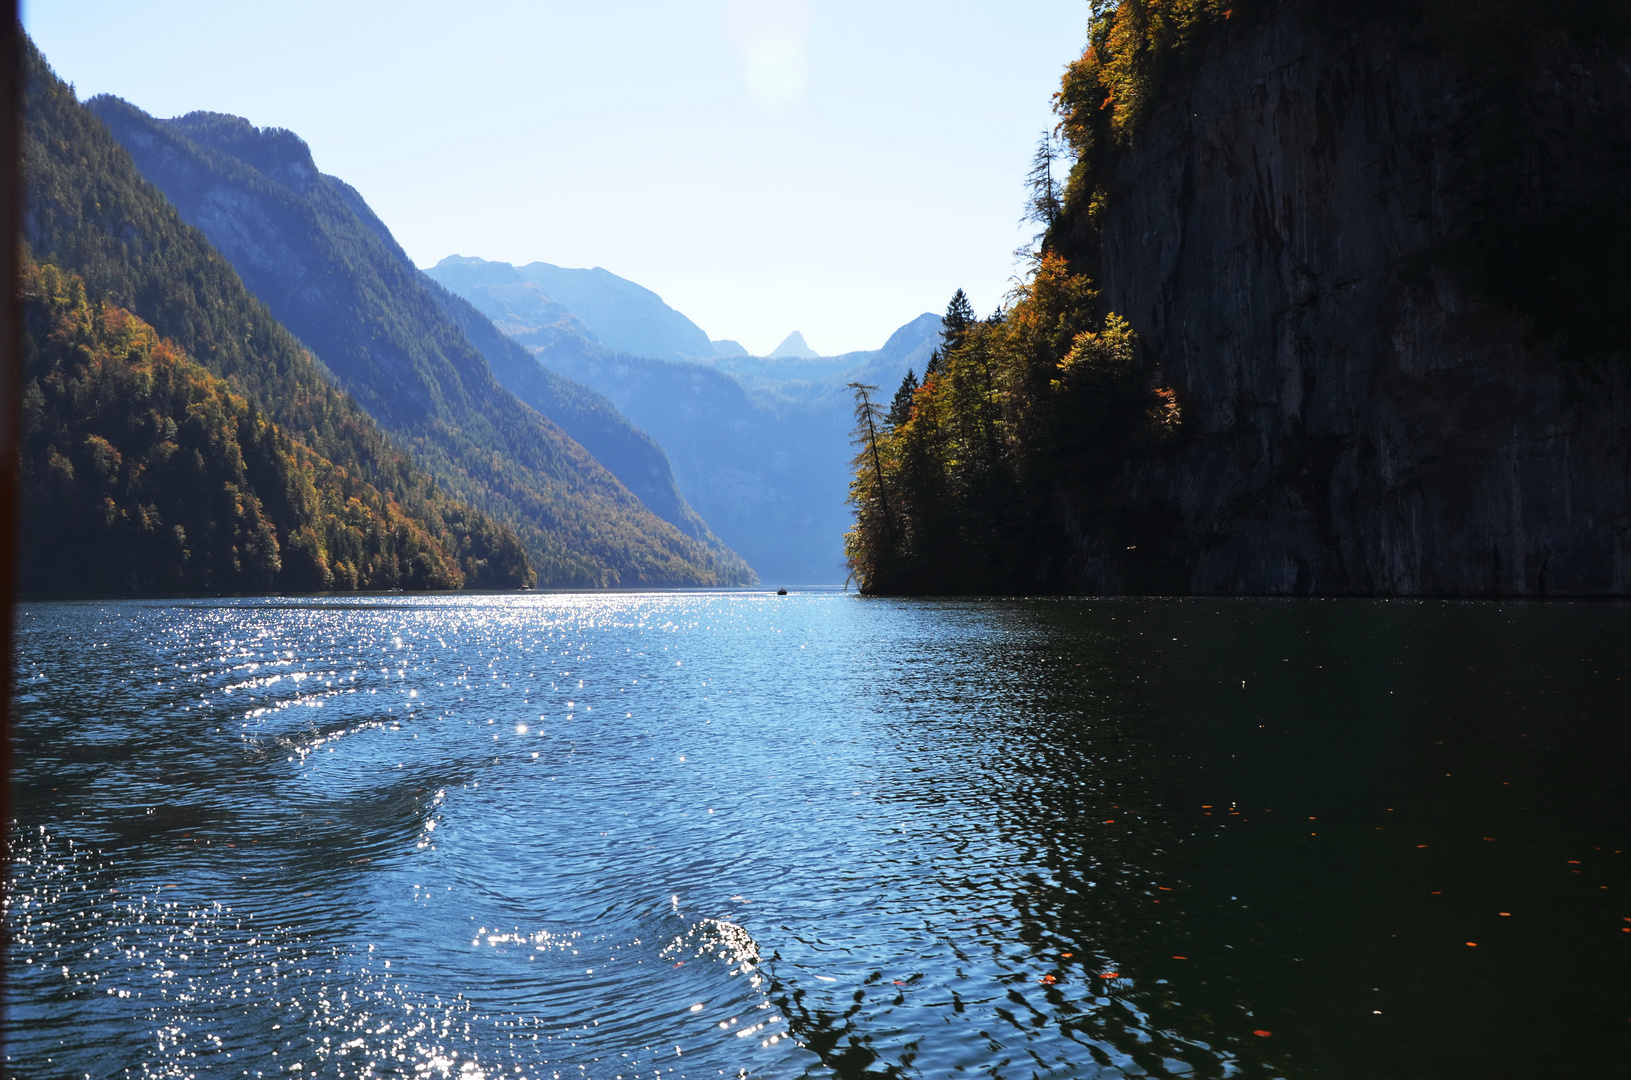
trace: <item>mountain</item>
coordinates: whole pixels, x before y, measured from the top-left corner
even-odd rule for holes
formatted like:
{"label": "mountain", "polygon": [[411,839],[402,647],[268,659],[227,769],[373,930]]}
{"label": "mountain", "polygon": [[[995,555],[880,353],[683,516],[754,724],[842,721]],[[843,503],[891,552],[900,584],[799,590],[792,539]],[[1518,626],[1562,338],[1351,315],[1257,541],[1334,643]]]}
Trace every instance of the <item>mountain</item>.
{"label": "mountain", "polygon": [[1069,147],[1067,178],[1035,172],[1032,209],[1047,228],[1035,267],[1006,319],[955,327],[950,353],[857,472],[862,509],[848,551],[868,591],[1520,596],[1631,595],[1631,273],[1631,7],[1589,0],[1545,6],[1502,0],[1333,5],[1306,0],[1255,0],[1224,5],[1101,5],[1092,17],[1089,49],[1067,69],[1056,101]]}
{"label": "mountain", "polygon": [[800,331],[793,331],[768,355],[772,358],[781,359],[785,358],[806,359],[813,359],[819,356],[808,346]]}
{"label": "mountain", "polygon": [[[710,362],[666,360],[617,352],[571,327],[555,298],[502,263],[460,258],[427,271],[482,311],[538,367],[586,384],[607,397],[666,450],[680,491],[733,550],[742,554],[765,581],[810,585],[837,584],[843,582],[842,537],[850,522],[847,494],[852,398],[845,384],[852,376],[884,381],[892,391],[910,366],[921,370],[941,330],[938,316],[924,315],[897,331],[882,350],[814,360],[719,357]],[[527,367],[489,348],[489,360],[499,378],[530,401],[519,380],[532,377]]]}
{"label": "mountain", "polygon": [[147,177],[224,255],[267,309],[318,355],[339,382],[453,494],[514,527],[544,584],[561,586],[710,585],[748,580],[750,572],[716,540],[698,541],[657,517],[559,427],[498,383],[481,352],[443,311],[432,290],[354,189],[318,171],[304,143],[289,132],[257,129],[244,119],[206,112],[161,121],[116,98],[101,95],[88,103]]}
{"label": "mountain", "polygon": [[813,356],[803,359],[792,357],[719,357],[710,366],[734,376],[750,390],[797,399],[819,399],[836,395],[848,401],[847,383],[856,382],[875,386],[892,393],[909,370],[922,375],[933,351],[941,341],[942,317],[927,312],[897,329],[880,349],[853,352],[830,357]]}
{"label": "mountain", "polygon": [[167,592],[417,588],[526,585],[534,578],[514,534],[445,499],[406,499],[411,509],[267,420],[261,412],[137,317],[110,303],[89,301],[83,281],[52,266],[27,265],[24,274],[25,393],[24,488],[20,582],[25,593]]}
{"label": "mountain", "polygon": [[450,255],[423,274],[446,292],[463,297],[482,297],[481,310],[489,314],[483,317],[501,321],[507,326],[525,325],[528,333],[535,337],[573,336],[594,341],[600,340],[574,313],[511,264]]}
{"label": "mountain", "polygon": [[449,256],[426,273],[454,292],[464,296],[466,290],[480,283],[494,284],[493,269],[503,267],[505,280],[530,283],[575,316],[594,338],[612,350],[663,359],[708,358],[716,353],[708,335],[682,314],[668,306],[655,292],[600,268],[573,269],[537,262],[514,268],[506,264],[490,264],[481,259]]}
{"label": "mountain", "polygon": [[[665,451],[646,433],[633,425],[608,399],[581,383],[564,378],[542,365],[517,341],[498,330],[492,321],[470,303],[429,280],[429,289],[445,313],[483,354],[497,379],[522,400],[555,421],[621,481],[649,509],[687,535],[710,546],[722,562],[734,563],[736,557],[720,542],[680,492]],[[738,567],[737,576],[745,579],[745,573]]]}
{"label": "mountain", "polygon": [[737,341],[730,339],[716,339],[711,342],[715,354],[722,357],[748,356],[747,350]]}
{"label": "mountain", "polygon": [[563,337],[534,344],[522,336],[539,363],[601,392],[665,448],[684,496],[767,582],[801,585],[837,585],[845,579],[840,541],[849,519],[846,496],[849,418],[842,398],[812,402],[751,392],[732,376],[701,363],[660,360],[613,352],[592,341]]}
{"label": "mountain", "polygon": [[138,588],[234,590],[255,588],[516,587],[534,579],[513,532],[440,490],[244,287],[227,262],[138,174],[128,156],[28,44],[23,156],[26,181],[24,233],[31,258],[45,264],[28,284],[25,347],[25,506],[22,522],[22,586],[42,593]]}

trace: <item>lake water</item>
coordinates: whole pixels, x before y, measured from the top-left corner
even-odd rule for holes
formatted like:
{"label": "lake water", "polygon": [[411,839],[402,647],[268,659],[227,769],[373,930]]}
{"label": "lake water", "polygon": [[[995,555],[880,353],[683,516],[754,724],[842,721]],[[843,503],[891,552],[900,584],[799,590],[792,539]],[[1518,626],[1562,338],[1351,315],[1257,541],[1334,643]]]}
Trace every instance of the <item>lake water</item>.
{"label": "lake water", "polygon": [[696,1077],[1603,1077],[1627,1075],[1631,1023],[1631,606],[1606,604],[1164,600],[890,601],[835,595],[656,593],[26,605],[20,616],[16,855],[8,911],[6,1077],[445,1077],[540,1080]]}

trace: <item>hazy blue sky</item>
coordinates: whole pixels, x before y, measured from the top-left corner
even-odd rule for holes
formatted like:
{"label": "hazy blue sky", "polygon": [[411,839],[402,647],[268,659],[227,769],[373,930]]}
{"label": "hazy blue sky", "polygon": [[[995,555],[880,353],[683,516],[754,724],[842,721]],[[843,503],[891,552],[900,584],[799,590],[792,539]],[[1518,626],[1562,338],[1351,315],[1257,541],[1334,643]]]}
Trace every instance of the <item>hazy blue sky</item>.
{"label": "hazy blue sky", "polygon": [[477,3],[284,0],[259,4],[198,0],[24,0],[24,23],[53,66],[82,96],[111,92],[160,117],[206,108],[293,130],[309,142],[319,168],[355,185],[417,262],[426,266],[449,254],[606,268],[655,290],[716,338],[735,337],[754,352],[767,352],[795,328],[822,354],[877,346],[891,330],[924,310],[941,311],[954,288],[965,288],[982,314],[998,303],[1016,269],[1011,253],[1032,231],[1019,226],[1025,171],[1064,66],[1085,44],[1086,0],[604,0]]}

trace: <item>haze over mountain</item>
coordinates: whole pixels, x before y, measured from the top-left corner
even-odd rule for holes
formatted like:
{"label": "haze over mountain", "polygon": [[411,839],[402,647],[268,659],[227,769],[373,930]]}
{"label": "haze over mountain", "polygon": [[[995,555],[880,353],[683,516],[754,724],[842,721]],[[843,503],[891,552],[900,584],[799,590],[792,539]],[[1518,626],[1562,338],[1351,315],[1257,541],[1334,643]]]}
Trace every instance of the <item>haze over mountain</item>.
{"label": "haze over mountain", "polygon": [[[590,336],[613,350],[664,359],[706,358],[715,355],[715,347],[703,330],[685,316],[667,305],[656,293],[601,268],[572,270],[539,261],[518,267],[498,263],[508,271],[500,280],[516,283],[531,283],[572,313]],[[426,273],[458,293],[479,283],[491,286],[498,282],[485,260],[455,256],[446,257]]]}
{"label": "haze over mountain", "polygon": [[562,377],[541,364],[519,343],[499,331],[490,320],[467,301],[430,280],[426,283],[445,314],[457,324],[488,361],[496,378],[525,402],[554,419],[624,483],[648,508],[689,536],[717,545],[713,532],[680,493],[667,454],[649,435],[632,424],[607,398],[578,382]]}
{"label": "haze over mountain", "polygon": [[[847,355],[848,368],[831,367],[813,379],[738,376],[718,366],[697,362],[663,361],[615,353],[586,340],[561,336],[531,351],[540,362],[603,393],[667,450],[682,492],[732,548],[744,556],[767,584],[838,585],[846,579],[842,536],[853,520],[847,498],[854,399],[845,384],[853,378],[865,378],[881,386],[897,385],[909,366],[920,370],[939,337],[940,318],[928,315],[901,328],[884,349]],[[769,364],[805,363],[798,361],[765,361]]]}
{"label": "haze over mountain", "polygon": [[[535,405],[574,393],[558,380],[540,389],[531,406],[497,382],[487,362],[355,190],[317,170],[304,143],[290,132],[257,128],[240,118],[205,112],[161,121],[116,98],[101,96],[88,103],[132,154],[139,168],[217,245],[260,299],[310,346],[368,411],[406,444],[447,488],[514,525],[546,584],[623,585],[717,584],[748,580],[752,572],[677,503],[668,507],[685,532],[658,517]],[[587,399],[574,414],[610,424],[615,411]],[[625,444],[640,441],[624,431]]]}
{"label": "haze over mountain", "polygon": [[[853,399],[844,384],[855,379],[893,388],[911,367],[921,372],[940,334],[941,318],[926,314],[901,327],[881,349],[825,358],[808,355],[779,357],[717,356],[710,360],[673,360],[617,352],[576,327],[576,312],[509,264],[462,257],[444,261],[426,272],[464,297],[543,367],[595,388],[665,448],[683,496],[733,549],[743,555],[767,583],[836,584],[843,582],[842,536],[850,521],[847,493]],[[488,343],[489,361],[501,380],[519,377],[526,370],[500,357],[501,343]]]}
{"label": "haze over mountain", "polygon": [[818,357],[817,353],[809,347],[800,331],[793,331],[773,350],[767,355],[772,358],[789,358],[808,359]]}

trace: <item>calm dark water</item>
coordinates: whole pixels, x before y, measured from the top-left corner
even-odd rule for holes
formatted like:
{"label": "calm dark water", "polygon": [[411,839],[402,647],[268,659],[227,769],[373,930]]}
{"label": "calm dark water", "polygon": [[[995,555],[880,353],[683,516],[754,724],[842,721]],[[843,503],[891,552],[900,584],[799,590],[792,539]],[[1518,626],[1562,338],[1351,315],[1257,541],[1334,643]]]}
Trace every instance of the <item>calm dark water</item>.
{"label": "calm dark water", "polygon": [[1626,1075],[1631,1043],[1631,607],[1618,605],[1294,601],[872,601],[837,595],[615,595],[33,605],[21,612],[17,857],[7,909],[6,1077],[460,1077],[466,1080],[669,1077],[1605,1077]]}

